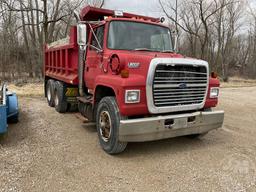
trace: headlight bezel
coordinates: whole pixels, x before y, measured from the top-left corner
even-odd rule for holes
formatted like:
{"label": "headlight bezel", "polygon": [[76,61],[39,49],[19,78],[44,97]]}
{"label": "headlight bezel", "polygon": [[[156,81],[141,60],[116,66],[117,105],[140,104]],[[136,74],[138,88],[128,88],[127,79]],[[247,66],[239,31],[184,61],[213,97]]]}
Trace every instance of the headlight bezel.
{"label": "headlight bezel", "polygon": [[[136,89],[132,90],[126,90],[125,93],[125,103],[128,104],[136,103],[140,103],[140,97],[141,93],[140,95],[140,90]],[[138,95],[136,96],[137,98],[138,99],[134,100],[128,98],[130,93],[131,94],[133,93],[135,93]],[[130,94],[130,96],[131,98],[132,96]]]}

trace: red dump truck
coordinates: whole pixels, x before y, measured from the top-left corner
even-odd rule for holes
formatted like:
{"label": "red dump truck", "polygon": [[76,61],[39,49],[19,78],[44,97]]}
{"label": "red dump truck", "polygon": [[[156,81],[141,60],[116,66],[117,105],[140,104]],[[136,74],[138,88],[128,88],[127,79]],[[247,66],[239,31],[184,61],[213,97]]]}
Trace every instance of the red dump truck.
{"label": "red dump truck", "polygon": [[45,84],[45,93],[49,106],[54,107],[60,113],[66,112],[70,106],[78,106],[79,112],[90,121],[96,124],[100,145],[109,154],[121,153],[126,147],[128,142],[142,142],[182,136],[196,137],[201,136],[214,129],[220,128],[223,124],[224,112],[211,110],[218,104],[219,86],[219,80],[214,73],[209,72],[209,64],[205,61],[186,57],[175,53],[173,39],[171,30],[162,24],[163,19],[149,17],[117,11],[97,8],[87,6],[79,14],[75,14],[77,25],[71,28],[69,37],[45,46],[45,60],[44,64]]}

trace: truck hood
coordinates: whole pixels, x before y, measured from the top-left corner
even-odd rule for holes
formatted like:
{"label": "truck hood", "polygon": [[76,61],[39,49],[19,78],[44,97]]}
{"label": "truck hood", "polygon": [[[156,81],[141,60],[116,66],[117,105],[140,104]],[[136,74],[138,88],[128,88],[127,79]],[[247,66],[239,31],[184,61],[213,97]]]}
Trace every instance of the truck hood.
{"label": "truck hood", "polygon": [[185,58],[182,55],[174,53],[162,53],[158,52],[138,51],[114,51],[116,52],[111,52],[111,54],[109,55],[115,54],[119,57],[121,64],[125,66],[125,68],[129,69],[131,75],[132,74],[138,74],[143,76],[146,77],[151,60],[155,58]]}
{"label": "truck hood", "polygon": [[181,55],[176,53],[166,53],[156,52],[140,51],[119,51],[114,54],[117,54],[120,58],[124,58],[128,59],[128,58],[133,60],[134,59],[143,59],[148,60],[146,59],[152,60],[154,58],[183,58],[185,57]]}

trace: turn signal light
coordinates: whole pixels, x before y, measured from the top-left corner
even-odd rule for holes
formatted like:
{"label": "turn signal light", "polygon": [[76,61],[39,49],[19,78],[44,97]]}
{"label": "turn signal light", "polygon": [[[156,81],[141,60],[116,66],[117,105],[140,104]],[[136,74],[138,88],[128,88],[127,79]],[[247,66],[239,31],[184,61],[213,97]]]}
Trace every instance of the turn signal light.
{"label": "turn signal light", "polygon": [[128,78],[129,76],[129,70],[125,69],[121,70],[121,77],[124,78]]}
{"label": "turn signal light", "polygon": [[213,78],[217,78],[218,76],[219,75],[215,72],[211,72],[211,77]]}

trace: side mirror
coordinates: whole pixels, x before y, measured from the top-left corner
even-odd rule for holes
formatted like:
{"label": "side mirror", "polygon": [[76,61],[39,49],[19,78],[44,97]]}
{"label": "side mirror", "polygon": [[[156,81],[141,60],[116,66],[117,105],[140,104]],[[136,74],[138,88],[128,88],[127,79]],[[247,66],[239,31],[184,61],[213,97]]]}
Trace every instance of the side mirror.
{"label": "side mirror", "polygon": [[79,46],[86,46],[87,40],[87,28],[86,24],[80,23],[77,25],[77,42]]}
{"label": "side mirror", "polygon": [[178,44],[178,38],[179,38],[177,34],[175,37],[174,48],[175,52],[178,52],[179,47]]}
{"label": "side mirror", "polygon": [[175,52],[178,52],[179,47],[177,46],[179,46],[178,43],[179,37],[177,31],[176,30],[172,32],[173,34],[173,48]]}

